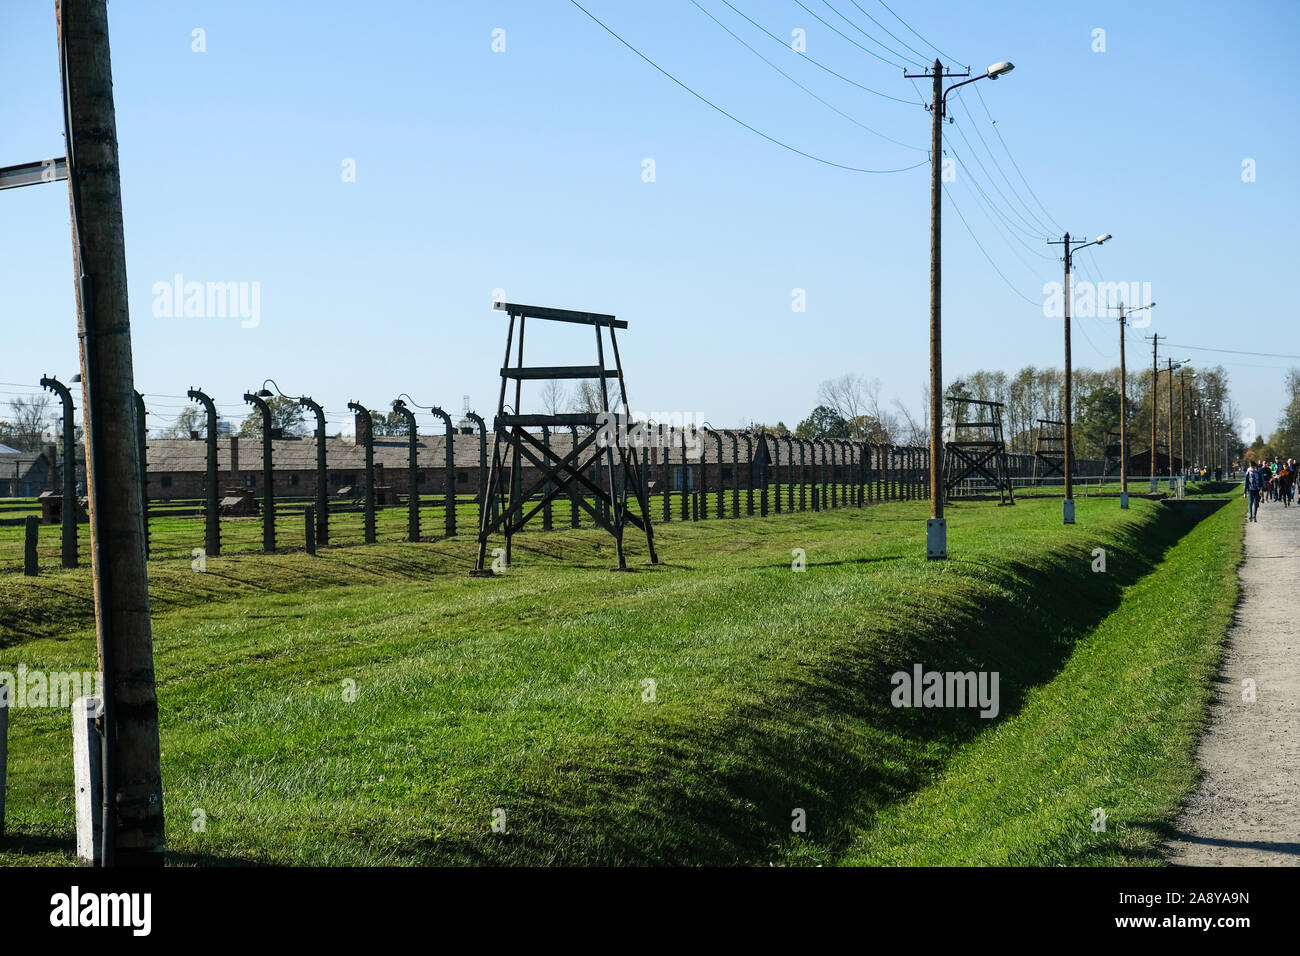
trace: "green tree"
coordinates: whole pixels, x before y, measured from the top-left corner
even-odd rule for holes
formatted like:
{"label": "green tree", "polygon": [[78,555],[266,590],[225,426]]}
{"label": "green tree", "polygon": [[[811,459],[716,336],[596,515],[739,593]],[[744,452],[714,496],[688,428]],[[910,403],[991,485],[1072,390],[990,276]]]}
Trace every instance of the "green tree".
{"label": "green tree", "polygon": [[[1081,457],[1102,458],[1104,454],[1108,434],[1112,432],[1118,433],[1120,420],[1120,395],[1117,389],[1109,385],[1099,385],[1083,397],[1079,404],[1077,435],[1079,440],[1076,450]],[[1130,448],[1134,445],[1130,436]]]}
{"label": "green tree", "polygon": [[795,437],[806,439],[845,438],[851,437],[848,423],[833,409],[825,405],[818,405],[809,416],[795,428]]}
{"label": "green tree", "polygon": [[[305,434],[304,415],[303,408],[294,399],[283,396],[276,396],[266,400],[271,414],[271,425],[273,433],[278,431],[285,437]],[[262,433],[262,414],[260,409],[254,408],[251,414],[244,419],[238,432],[239,436],[251,438],[260,437]]]}

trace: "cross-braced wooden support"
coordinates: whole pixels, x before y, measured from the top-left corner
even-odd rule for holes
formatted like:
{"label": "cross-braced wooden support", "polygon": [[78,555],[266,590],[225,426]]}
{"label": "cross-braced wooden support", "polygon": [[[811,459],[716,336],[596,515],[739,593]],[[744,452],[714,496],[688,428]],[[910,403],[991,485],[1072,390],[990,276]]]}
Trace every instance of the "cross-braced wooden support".
{"label": "cross-braced wooden support", "polygon": [[953,440],[945,442],[944,491],[946,498],[951,498],[954,490],[982,482],[997,490],[1001,504],[1015,504],[1014,495],[1002,426],[1002,403],[954,396],[949,396],[953,426]]}
{"label": "cross-braced wooden support", "polygon": [[[627,394],[615,332],[628,324],[609,315],[497,302],[496,308],[510,315],[498,408],[494,423],[495,440],[486,489],[487,503],[480,525],[476,574],[491,574],[485,567],[489,537],[498,531],[505,537],[505,564],[510,565],[512,536],[557,497],[565,496],[614,536],[619,570],[627,569],[622,533],[628,523],[645,532],[651,563],[657,563],[642,459],[629,427]],[[524,365],[524,335],[526,318],[589,325],[595,332],[597,365],[528,367]],[[602,408],[596,411],[564,414],[524,414],[521,408],[523,381],[596,380]],[[560,455],[536,429],[571,428],[575,437],[568,454]],[[604,334],[607,330],[614,361],[613,368],[606,367]],[[617,407],[611,407],[609,380],[617,380]],[[515,386],[513,406],[507,406],[507,388],[512,381]],[[514,366],[510,363],[516,327],[519,334]],[[536,476],[526,483],[520,467],[530,467]],[[637,510],[629,509],[630,498],[636,500]]]}
{"label": "cross-braced wooden support", "polygon": [[1034,451],[1034,483],[1038,484],[1042,479],[1055,475],[1064,477],[1065,457],[1064,421],[1039,419]]}

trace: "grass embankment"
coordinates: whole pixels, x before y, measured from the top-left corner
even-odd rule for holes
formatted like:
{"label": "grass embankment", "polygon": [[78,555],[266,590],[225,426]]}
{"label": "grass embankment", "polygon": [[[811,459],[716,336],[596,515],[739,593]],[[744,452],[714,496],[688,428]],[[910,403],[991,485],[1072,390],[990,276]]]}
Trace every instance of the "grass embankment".
{"label": "grass embankment", "polygon": [[874,864],[950,865],[959,864],[1023,865],[1159,863],[1158,844],[1170,833],[1169,824],[1196,781],[1195,743],[1201,733],[1222,644],[1237,597],[1236,569],[1242,553],[1241,513],[1228,505],[1204,520],[1171,550],[1155,571],[1128,589],[1122,605],[1077,645],[1059,675],[1031,691],[1021,711],[961,750],[935,784],[880,812],[846,855],[843,862]]}
{"label": "grass embankment", "polygon": [[[592,529],[520,536],[512,569],[494,581],[466,577],[473,543],[464,539],[294,555],[211,558],[207,574],[151,566],[169,849],[175,863],[614,863],[919,862],[933,851],[926,833],[976,843],[980,816],[998,811],[971,861],[1094,859],[1086,809],[1113,806],[1125,832],[1178,800],[1187,777],[1178,768],[1153,776],[1151,767],[1184,761],[1206,691],[1203,682],[1184,682],[1160,614],[1203,613],[1182,645],[1203,680],[1231,602],[1226,583],[1240,535],[1220,513],[1186,539],[1205,538],[1201,580],[1169,592],[1127,631],[1124,656],[1089,650],[1113,612],[1186,529],[1182,520],[1147,500],[1122,513],[1111,499],[1079,501],[1077,526],[1059,525],[1059,501],[960,505],[949,510],[950,562],[921,559],[924,503],[659,528],[663,565],[650,569],[632,531],[628,539],[636,574],[610,574],[612,541]],[[17,710],[11,724],[9,829],[0,862],[71,861],[72,787],[66,710]],[[0,579],[0,620],[9,621],[16,594],[31,608],[0,665],[66,671],[93,666],[93,639],[78,603],[89,600],[83,571],[36,580]],[[999,671],[1001,716],[988,722],[969,710],[894,709],[889,675],[919,662],[927,669]],[[1074,777],[1110,745],[1118,730],[1134,755],[1112,755],[1108,777],[1117,792],[1152,790],[1151,811],[1113,800],[1094,780]],[[64,595],[38,626],[34,591],[56,584]],[[1055,756],[1032,771],[1000,763],[1033,758],[1032,745]],[[976,800],[985,777],[1001,782],[1001,795]],[[926,808],[964,766],[969,779]],[[790,831],[795,808],[806,811],[809,833]],[[1090,570],[1097,547],[1107,549],[1107,573]],[[791,571],[793,548],[805,549],[808,571]],[[69,630],[51,635],[62,611],[74,612]],[[505,811],[506,833],[491,832],[497,808]],[[197,809],[206,814],[206,832],[190,829]],[[1076,843],[1048,837],[1081,827]],[[1197,605],[1199,589],[1212,586],[1215,600]],[[345,701],[345,680],[356,681],[356,701]]]}

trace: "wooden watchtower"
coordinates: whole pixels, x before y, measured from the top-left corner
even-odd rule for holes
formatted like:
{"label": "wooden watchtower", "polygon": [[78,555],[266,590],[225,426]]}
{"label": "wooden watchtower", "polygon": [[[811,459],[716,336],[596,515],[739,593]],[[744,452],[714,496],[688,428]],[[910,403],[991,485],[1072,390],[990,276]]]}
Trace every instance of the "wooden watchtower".
{"label": "wooden watchtower", "polygon": [[[657,562],[641,460],[635,444],[622,440],[627,433],[627,395],[615,331],[627,328],[627,323],[609,315],[499,302],[493,308],[508,314],[509,323],[498,407],[494,422],[495,442],[488,477],[475,574],[491,574],[485,567],[488,538],[499,530],[505,537],[505,563],[510,564],[512,536],[555,498],[567,497],[615,537],[619,571],[627,569],[622,537],[627,522],[646,534],[651,564]],[[524,363],[524,333],[527,318],[592,326],[595,335],[596,365],[527,367]],[[596,380],[602,407],[599,411],[555,414],[525,413],[521,407],[523,381]],[[563,456],[545,446],[544,437],[530,429],[588,429],[586,434],[577,433],[571,450]],[[526,461],[537,473],[529,488],[524,488],[521,465]],[[604,336],[607,331],[614,367],[606,367]],[[609,380],[617,380],[617,404],[611,407]],[[507,388],[514,382],[514,405],[507,405]],[[518,339],[513,366],[510,359],[517,326]],[[629,497],[634,497],[639,508],[629,510]],[[506,488],[507,459],[510,488]]]}
{"label": "wooden watchtower", "polygon": [[[1044,479],[1057,474],[1064,478],[1065,452],[1064,421],[1037,419],[1038,429],[1035,442],[1033,479],[1036,486]],[[1077,477],[1077,462],[1074,473]]]}
{"label": "wooden watchtower", "polygon": [[[955,491],[982,483],[998,492],[1001,505],[1015,503],[1002,425],[1002,403],[949,395],[954,439],[945,443],[945,462],[944,491],[947,498]],[[974,407],[974,419],[968,419]]]}

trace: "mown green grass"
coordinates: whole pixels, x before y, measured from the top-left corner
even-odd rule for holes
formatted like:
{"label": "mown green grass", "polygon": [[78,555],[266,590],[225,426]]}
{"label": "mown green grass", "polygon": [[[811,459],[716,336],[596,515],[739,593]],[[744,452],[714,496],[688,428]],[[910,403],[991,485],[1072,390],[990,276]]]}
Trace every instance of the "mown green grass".
{"label": "mown green grass", "polygon": [[[1073,655],[1186,530],[1183,520],[1142,499],[1122,513],[1112,499],[1078,503],[1078,525],[1062,527],[1057,500],[1027,500],[1010,509],[986,503],[950,507],[950,562],[923,560],[924,503],[658,527],[662,564],[651,568],[633,531],[628,537],[632,574],[612,574],[612,540],[595,530],[526,534],[516,540],[515,565],[495,580],[467,577],[474,545],[465,538],[295,555],[222,557],[198,575],[177,562],[151,566],[169,852],[177,863],[397,864],[828,863],[876,860],[881,820],[939,786],[973,747],[1015,725],[1073,664]],[[66,711],[15,710],[11,724],[9,836],[0,847],[0,862],[71,862],[72,822],[71,744]],[[26,607],[0,654],[0,669],[82,670],[94,664],[85,573],[0,579],[0,621]],[[991,726],[970,711],[893,709],[888,675],[917,662],[938,670],[999,670],[1002,714]],[[1150,737],[1166,734],[1169,714],[1096,685],[1085,700]],[[1204,687],[1160,681],[1156,689],[1181,700],[1180,720],[1204,702]],[[1070,754],[1102,746],[1063,723],[1050,745]],[[933,811],[936,834],[959,812],[967,786]],[[1012,801],[1013,817],[1035,830],[1035,804]],[[1174,801],[1185,779],[1176,774],[1152,785]],[[1097,546],[1109,552],[1107,574],[1090,571]],[[790,830],[795,808],[806,811],[809,833]],[[794,548],[807,554],[808,571],[791,571]],[[1064,800],[1055,812],[1077,823],[1076,803]],[[497,808],[506,813],[507,833],[490,830]],[[1201,632],[1203,647],[1213,647],[1223,628]],[[206,814],[206,833],[190,828],[198,809]],[[917,863],[923,855],[908,850],[889,859]],[[1240,533],[1206,522],[1209,537]],[[356,681],[357,699],[344,701],[346,680]],[[642,699],[652,679],[656,701]]]}
{"label": "mown green grass", "polygon": [[1197,526],[1169,552],[1159,568],[1127,589],[1123,604],[1077,645],[1060,673],[1051,681],[1030,691],[1023,709],[959,751],[939,781],[876,815],[843,861],[866,864],[959,865],[1158,864],[1160,842],[1170,834],[1169,823],[1197,780],[1194,752],[1238,591],[1235,571],[1242,554],[1241,514],[1237,508],[1224,507]]}

